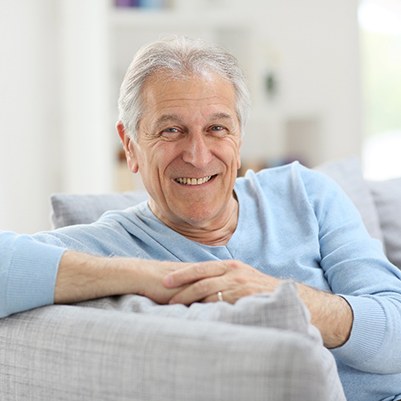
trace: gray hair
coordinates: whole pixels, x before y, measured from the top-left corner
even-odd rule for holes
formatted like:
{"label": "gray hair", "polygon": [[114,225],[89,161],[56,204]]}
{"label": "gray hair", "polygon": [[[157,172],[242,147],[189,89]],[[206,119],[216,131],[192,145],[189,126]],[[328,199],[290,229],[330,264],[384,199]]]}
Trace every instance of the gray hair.
{"label": "gray hair", "polygon": [[128,69],[120,88],[119,107],[119,118],[128,133],[133,139],[137,139],[137,130],[143,110],[142,89],[147,78],[158,71],[165,71],[171,74],[171,77],[182,79],[190,76],[195,73],[200,73],[208,71],[213,71],[232,83],[236,94],[236,111],[243,133],[250,107],[250,97],[243,73],[235,57],[222,48],[204,42],[200,40],[195,40],[184,37],[174,37],[174,38],[157,41],[141,48],[136,54]]}

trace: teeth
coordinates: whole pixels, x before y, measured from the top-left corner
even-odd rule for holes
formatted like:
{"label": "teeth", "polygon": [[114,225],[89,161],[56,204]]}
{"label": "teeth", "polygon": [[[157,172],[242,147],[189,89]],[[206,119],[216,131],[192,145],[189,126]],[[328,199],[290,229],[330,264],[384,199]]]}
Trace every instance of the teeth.
{"label": "teeth", "polygon": [[211,179],[212,176],[206,176],[208,177],[198,178],[191,178],[181,177],[176,179],[176,183],[177,182],[184,185],[199,185],[203,184],[207,182]]}

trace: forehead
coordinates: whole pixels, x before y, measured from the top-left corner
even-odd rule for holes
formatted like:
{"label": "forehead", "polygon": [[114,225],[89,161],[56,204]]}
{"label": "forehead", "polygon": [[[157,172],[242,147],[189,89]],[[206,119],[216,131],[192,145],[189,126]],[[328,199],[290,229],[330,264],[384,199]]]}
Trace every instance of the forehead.
{"label": "forehead", "polygon": [[206,72],[180,77],[175,77],[168,73],[164,72],[158,72],[149,77],[143,86],[142,93],[143,107],[150,108],[187,107],[193,105],[219,105],[231,108],[235,108],[235,91],[232,83],[218,74],[213,72]]}

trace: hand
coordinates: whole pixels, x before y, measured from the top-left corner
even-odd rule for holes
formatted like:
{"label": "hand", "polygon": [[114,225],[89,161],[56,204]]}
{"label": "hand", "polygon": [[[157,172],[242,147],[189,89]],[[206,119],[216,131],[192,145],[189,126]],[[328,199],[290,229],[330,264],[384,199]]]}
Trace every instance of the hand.
{"label": "hand", "polygon": [[163,283],[166,289],[174,289],[179,290],[170,298],[170,303],[180,303],[188,305],[194,302],[214,302],[218,300],[217,293],[221,291],[224,301],[234,303],[239,299],[245,296],[261,293],[273,292],[280,282],[280,280],[262,273],[254,268],[242,262],[233,260],[226,261],[210,261],[190,264],[167,274],[163,279]]}
{"label": "hand", "polygon": [[133,293],[145,296],[160,304],[167,304],[173,296],[186,288],[186,285],[169,288],[163,285],[165,277],[174,272],[191,268],[193,264],[180,262],[164,262],[153,260],[138,260],[126,259],[129,268],[134,269],[136,277],[135,282],[130,289],[130,293]]}

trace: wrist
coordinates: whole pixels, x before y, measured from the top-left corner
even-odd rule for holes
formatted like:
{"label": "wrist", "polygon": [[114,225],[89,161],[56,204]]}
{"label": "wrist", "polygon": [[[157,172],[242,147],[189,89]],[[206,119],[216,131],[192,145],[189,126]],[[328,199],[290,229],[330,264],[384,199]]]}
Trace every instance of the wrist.
{"label": "wrist", "polygon": [[324,345],[328,348],[336,348],[343,345],[348,339],[350,335],[353,323],[353,314],[352,309],[346,300],[342,297],[338,295],[314,289],[303,284],[297,284],[300,296],[311,313],[311,323],[316,326],[319,330],[323,339]]}

